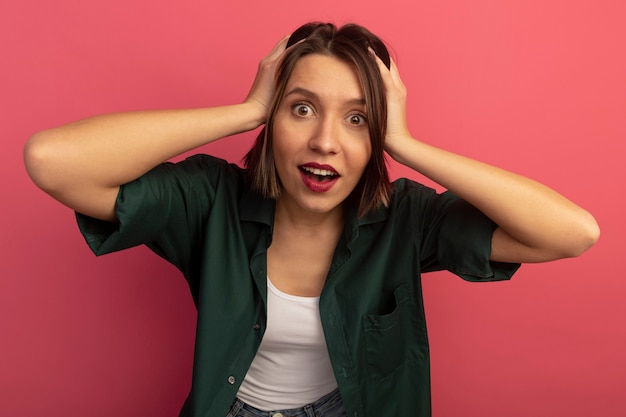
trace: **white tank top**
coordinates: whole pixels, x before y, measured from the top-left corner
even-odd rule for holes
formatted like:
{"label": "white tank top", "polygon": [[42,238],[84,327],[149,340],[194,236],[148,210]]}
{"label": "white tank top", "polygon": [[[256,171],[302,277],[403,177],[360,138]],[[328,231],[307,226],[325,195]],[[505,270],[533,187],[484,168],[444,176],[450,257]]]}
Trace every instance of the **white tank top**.
{"label": "white tank top", "polygon": [[297,408],[311,403],[337,388],[337,384],[332,370],[323,332],[319,312],[319,297],[303,297],[287,294],[277,289],[268,278],[267,309],[267,328],[257,353],[238,392],[238,398],[256,408],[267,411]]}

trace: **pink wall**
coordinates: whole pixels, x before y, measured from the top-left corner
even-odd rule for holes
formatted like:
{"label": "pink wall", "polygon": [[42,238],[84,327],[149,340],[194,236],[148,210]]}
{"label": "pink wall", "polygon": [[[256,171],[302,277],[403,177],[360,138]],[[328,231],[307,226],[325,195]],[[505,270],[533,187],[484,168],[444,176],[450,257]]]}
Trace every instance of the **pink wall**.
{"label": "pink wall", "polygon": [[[557,416],[626,416],[623,390],[626,385],[625,281],[620,266],[625,253],[623,201],[612,198],[625,187],[626,117],[626,8],[620,0],[476,0],[408,1],[319,0],[312,2],[273,1],[123,0],[4,1],[0,8],[0,117],[3,137],[0,170],[5,196],[0,207],[0,415],[18,417],[175,416],[189,388],[194,332],[194,309],[182,277],[143,247],[100,258],[92,256],[76,230],[72,213],[36,189],[24,172],[21,156],[24,141],[37,130],[98,113],[133,109],[200,106],[238,102],[245,96],[259,60],[281,36],[307,20],[359,21],[390,42],[409,92],[410,126],[414,135],[439,146],[517,171],[553,186],[594,213],[604,231],[600,243],[581,258],[524,267],[510,283],[469,284],[442,272],[425,277],[425,294],[432,348],[434,417]],[[250,134],[213,145],[207,151],[238,161],[250,142]],[[418,176],[394,165],[394,175]]]}

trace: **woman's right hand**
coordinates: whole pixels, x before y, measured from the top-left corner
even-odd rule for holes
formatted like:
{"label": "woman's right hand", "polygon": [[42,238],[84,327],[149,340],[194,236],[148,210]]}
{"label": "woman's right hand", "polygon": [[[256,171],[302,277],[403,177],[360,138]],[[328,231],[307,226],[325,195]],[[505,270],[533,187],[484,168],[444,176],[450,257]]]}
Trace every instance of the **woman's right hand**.
{"label": "woman's right hand", "polygon": [[290,36],[288,34],[278,42],[269,54],[260,61],[255,79],[251,88],[244,102],[249,104],[253,104],[258,109],[259,125],[265,123],[274,94],[274,78],[276,69],[286,50],[286,45]]}

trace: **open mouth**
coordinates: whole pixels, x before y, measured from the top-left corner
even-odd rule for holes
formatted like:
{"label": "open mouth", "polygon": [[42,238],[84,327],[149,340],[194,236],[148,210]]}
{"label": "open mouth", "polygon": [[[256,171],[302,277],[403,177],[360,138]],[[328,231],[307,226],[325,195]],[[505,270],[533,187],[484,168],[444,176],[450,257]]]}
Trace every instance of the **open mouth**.
{"label": "open mouth", "polygon": [[299,169],[309,178],[315,181],[320,182],[326,182],[331,181],[339,177],[339,174],[337,172],[326,169],[322,169],[305,166],[300,166]]}

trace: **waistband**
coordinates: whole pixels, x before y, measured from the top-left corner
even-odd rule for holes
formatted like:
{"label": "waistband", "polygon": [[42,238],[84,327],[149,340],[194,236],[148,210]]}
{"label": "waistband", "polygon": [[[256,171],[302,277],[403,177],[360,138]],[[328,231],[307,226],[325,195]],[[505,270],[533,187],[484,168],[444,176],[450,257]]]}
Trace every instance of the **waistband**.
{"label": "waistband", "polygon": [[[343,410],[343,402],[339,390],[335,390],[312,403],[299,408],[288,409],[284,410],[264,411],[253,407],[236,398],[227,417],[316,417],[314,416],[326,417],[325,413],[338,412]],[[346,414],[327,414],[332,417]]]}

